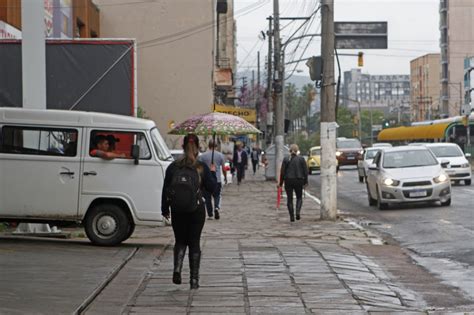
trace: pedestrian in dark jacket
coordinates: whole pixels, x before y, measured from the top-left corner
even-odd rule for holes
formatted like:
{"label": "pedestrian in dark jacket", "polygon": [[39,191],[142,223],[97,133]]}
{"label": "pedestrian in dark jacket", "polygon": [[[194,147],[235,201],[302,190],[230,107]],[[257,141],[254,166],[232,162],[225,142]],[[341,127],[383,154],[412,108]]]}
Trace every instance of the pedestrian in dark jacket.
{"label": "pedestrian in dark jacket", "polygon": [[303,192],[303,188],[307,186],[308,182],[308,170],[306,162],[304,158],[298,155],[299,149],[295,143],[290,146],[290,156],[285,158],[281,167],[280,178],[278,186],[281,187],[285,184],[285,189],[287,196],[287,205],[291,222],[295,222],[295,217],[293,201],[293,192],[295,192],[297,200],[296,201],[296,220],[300,220],[301,209],[303,202],[302,196]]}
{"label": "pedestrian in dark jacket", "polygon": [[245,176],[245,170],[247,169],[248,165],[248,156],[241,143],[239,143],[236,150],[234,150],[233,164],[237,172],[237,183],[239,186],[242,180]]}
{"label": "pedestrian in dark jacket", "polygon": [[[199,288],[199,273],[201,253],[200,244],[201,233],[204,225],[206,216],[205,205],[202,196],[202,191],[213,192],[216,188],[217,183],[216,174],[216,168],[214,164],[209,168],[205,163],[198,161],[199,147],[199,140],[196,135],[190,134],[185,137],[183,145],[184,152],[184,156],[178,160],[174,162],[167,168],[164,183],[162,196],[162,215],[169,219],[171,210],[171,222],[175,238],[174,257],[173,284],[181,284],[181,272],[187,246],[189,250],[190,284],[191,289],[195,289]],[[190,170],[195,176],[197,189],[194,195],[193,191],[187,196],[180,196],[178,201],[172,199],[181,192],[182,195],[184,190],[174,190],[177,181],[186,176],[174,176],[178,174],[183,174],[183,169]],[[182,209],[176,206],[176,204],[188,200],[195,200],[196,204],[186,209]],[[191,171],[196,170],[197,174]]]}

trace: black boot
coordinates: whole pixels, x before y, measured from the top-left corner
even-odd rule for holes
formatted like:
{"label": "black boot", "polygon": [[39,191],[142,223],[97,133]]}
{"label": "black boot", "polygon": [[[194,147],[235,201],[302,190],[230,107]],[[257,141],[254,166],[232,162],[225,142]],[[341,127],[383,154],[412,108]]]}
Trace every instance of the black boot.
{"label": "black boot", "polygon": [[295,221],[294,211],[294,207],[292,202],[290,203],[288,203],[288,209],[290,217],[290,221],[293,222]]}
{"label": "black boot", "polygon": [[302,206],[303,200],[301,199],[297,199],[296,204],[296,220],[300,220],[300,214]]}
{"label": "black boot", "polygon": [[195,252],[197,253],[189,253],[190,276],[190,289],[198,289],[199,287],[199,271],[200,265],[201,253],[199,252]]}
{"label": "black boot", "polygon": [[185,256],[186,250],[186,246],[180,244],[176,244],[174,248],[174,262],[173,279],[173,283],[176,284],[182,284],[181,273],[183,265],[183,261]]}

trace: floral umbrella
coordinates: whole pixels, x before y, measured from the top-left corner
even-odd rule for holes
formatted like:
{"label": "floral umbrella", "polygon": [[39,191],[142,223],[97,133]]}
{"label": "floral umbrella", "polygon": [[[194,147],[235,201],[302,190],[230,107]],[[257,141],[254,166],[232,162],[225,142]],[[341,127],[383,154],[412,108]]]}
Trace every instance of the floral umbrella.
{"label": "floral umbrella", "polygon": [[175,135],[185,135],[191,133],[198,135],[233,135],[256,134],[262,133],[257,128],[243,119],[237,116],[215,112],[212,113],[197,115],[186,120],[174,127],[169,133]]}
{"label": "floral umbrella", "polygon": [[[184,135],[192,133],[198,135],[212,135],[215,144],[215,135],[234,135],[257,134],[261,133],[261,131],[254,127],[254,126],[238,116],[215,112],[212,113],[197,115],[186,120],[174,127],[169,133],[173,135]],[[211,164],[214,160],[214,147],[212,151]]]}

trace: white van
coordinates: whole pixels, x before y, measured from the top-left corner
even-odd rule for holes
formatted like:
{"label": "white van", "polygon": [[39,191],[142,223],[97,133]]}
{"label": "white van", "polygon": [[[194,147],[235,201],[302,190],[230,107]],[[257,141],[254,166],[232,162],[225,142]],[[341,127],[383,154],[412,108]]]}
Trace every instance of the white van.
{"label": "white van", "polygon": [[[136,225],[158,225],[162,222],[161,211],[161,199],[165,170],[173,159],[154,122],[132,117],[100,113],[56,110],[35,110],[0,107],[0,221],[33,222],[53,223],[60,221],[75,221],[83,224],[88,238],[96,245],[116,245],[129,238],[132,234]],[[118,156],[108,161],[95,155],[97,142],[107,138],[110,149]]]}

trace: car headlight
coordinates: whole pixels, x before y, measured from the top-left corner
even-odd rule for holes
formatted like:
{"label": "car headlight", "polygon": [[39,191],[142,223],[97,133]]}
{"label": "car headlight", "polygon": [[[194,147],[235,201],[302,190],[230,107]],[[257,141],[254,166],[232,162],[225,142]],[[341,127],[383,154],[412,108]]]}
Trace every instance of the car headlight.
{"label": "car headlight", "polygon": [[448,180],[448,176],[444,174],[440,174],[440,175],[434,178],[433,179],[435,183],[442,183],[447,181]]}
{"label": "car headlight", "polygon": [[363,155],[364,154],[364,150],[362,150],[358,152],[360,153],[358,154]]}
{"label": "car headlight", "polygon": [[470,164],[468,163],[463,164],[461,166],[462,168],[466,168],[470,167]]}
{"label": "car headlight", "polygon": [[400,181],[389,178],[385,178],[387,179],[384,179],[383,183],[385,184],[383,185],[390,186],[398,186],[400,182]]}
{"label": "car headlight", "polygon": [[338,157],[342,155],[342,152],[338,151],[337,150],[336,155]]}

